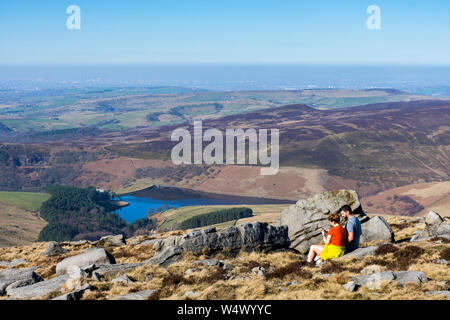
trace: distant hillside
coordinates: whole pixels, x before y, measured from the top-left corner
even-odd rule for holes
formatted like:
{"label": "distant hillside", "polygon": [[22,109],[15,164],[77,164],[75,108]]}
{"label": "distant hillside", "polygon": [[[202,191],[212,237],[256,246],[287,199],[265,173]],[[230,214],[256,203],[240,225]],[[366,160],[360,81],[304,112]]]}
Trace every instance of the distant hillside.
{"label": "distant hillside", "polygon": [[450,217],[450,180],[443,182],[437,182],[417,184],[408,185],[392,189],[386,190],[371,196],[365,197],[361,200],[364,207],[371,212],[381,214],[404,215],[423,215],[431,211],[439,212],[443,216]]}

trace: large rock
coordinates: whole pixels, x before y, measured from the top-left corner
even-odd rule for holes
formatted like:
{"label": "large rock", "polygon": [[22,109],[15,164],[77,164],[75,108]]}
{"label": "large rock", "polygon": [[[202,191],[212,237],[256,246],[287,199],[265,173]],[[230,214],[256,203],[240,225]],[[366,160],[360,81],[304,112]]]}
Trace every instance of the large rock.
{"label": "large rock", "polygon": [[15,300],[24,299],[33,299],[41,297],[61,289],[69,278],[68,275],[62,275],[55,278],[49,280],[38,282],[34,284],[28,286],[11,289],[7,291],[7,293],[10,299],[17,299]]}
{"label": "large rock", "polygon": [[350,280],[360,286],[366,286],[371,287],[378,286],[380,285],[382,281],[390,281],[395,279],[395,274],[391,271],[383,271],[385,272],[381,272],[373,273],[369,275],[363,275],[354,277]]}
{"label": "large rock", "polygon": [[114,276],[118,274],[132,270],[145,264],[143,263],[122,263],[120,264],[100,265],[95,267],[94,269],[97,274],[101,276],[108,277]]}
{"label": "large rock", "polygon": [[40,276],[37,275],[34,271],[40,267],[31,267],[33,268],[21,269],[5,269],[0,271],[0,295],[4,295],[7,291],[7,290],[19,287],[24,286],[30,285],[43,280]]}
{"label": "large rock", "polygon": [[379,216],[375,216],[370,219],[366,222],[362,224],[362,234],[360,239],[360,243],[364,243],[374,241],[385,241],[394,242],[394,233],[388,223],[383,217]]}
{"label": "large rock", "polygon": [[208,228],[191,232],[182,236],[166,238],[155,242],[153,248],[158,251],[163,250],[168,247],[179,247],[186,251],[199,252],[206,250],[211,253],[219,251],[223,251],[236,253],[241,250],[246,251],[269,251],[289,247],[290,241],[288,235],[288,230],[286,226],[269,226],[267,223],[255,222],[253,223],[247,223],[217,231],[216,228]]}
{"label": "large rock", "polygon": [[86,283],[86,284],[75,290],[66,294],[62,295],[52,299],[53,300],[75,301],[77,301],[81,299],[85,291],[91,290],[94,288],[88,283]]}
{"label": "large rock", "polygon": [[171,246],[167,248],[166,248],[162,251],[158,253],[156,253],[153,257],[146,261],[148,263],[165,267],[169,266],[171,264],[181,260],[182,256],[183,249],[181,247],[177,246]]}
{"label": "large rock", "polygon": [[322,228],[329,228],[330,225],[328,219],[329,215],[339,209],[344,205],[350,205],[354,214],[362,223],[369,219],[362,209],[358,194],[353,190],[339,190],[337,191],[326,191],[307,199],[301,199],[296,204],[289,207],[281,213],[280,224],[288,227],[288,234],[291,241],[291,247],[301,252],[306,254],[312,244],[316,244],[320,242],[322,238],[321,232]]}
{"label": "large rock", "polygon": [[81,254],[74,256],[66,258],[59,263],[58,263],[56,267],[56,271],[57,275],[60,275],[66,273],[69,266],[74,265],[79,266],[77,267],[83,268],[93,264],[98,264],[96,265],[105,264],[116,264],[114,257],[108,252],[104,249],[100,248],[98,249],[90,249]]}
{"label": "large rock", "polygon": [[336,260],[340,260],[344,259],[348,257],[355,258],[359,260],[363,259],[366,256],[370,255],[374,255],[376,250],[379,247],[377,246],[369,246],[367,247],[361,247],[351,252],[347,253],[340,257],[335,259]]}
{"label": "large rock", "polygon": [[395,281],[400,285],[404,285],[410,283],[414,283],[418,284],[426,282],[428,282],[428,279],[424,273],[420,271],[400,271],[398,272],[394,272],[395,277]]}
{"label": "large rock", "polygon": [[107,246],[105,245],[113,246],[117,246],[117,247],[126,245],[126,241],[124,236],[121,234],[117,235],[108,235],[100,238],[98,241],[92,242],[92,245],[99,246]]}
{"label": "large rock", "polygon": [[388,271],[378,272],[367,275],[363,275],[354,277],[350,280],[360,286],[366,286],[370,288],[376,288],[380,286],[382,281],[394,281],[400,285],[404,285],[409,283],[413,283],[420,284],[428,281],[428,279],[424,273],[419,271],[400,271],[396,272]]}
{"label": "large rock", "polygon": [[450,238],[450,226],[437,212],[430,211],[425,219],[425,229],[423,230],[417,231],[411,239],[412,242],[422,240],[429,239],[435,237],[443,237]]}
{"label": "large rock", "polygon": [[68,253],[69,251],[61,247],[61,246],[58,242],[52,241],[53,242],[49,242],[47,249],[43,252],[42,251],[42,255],[49,256],[51,256]]}

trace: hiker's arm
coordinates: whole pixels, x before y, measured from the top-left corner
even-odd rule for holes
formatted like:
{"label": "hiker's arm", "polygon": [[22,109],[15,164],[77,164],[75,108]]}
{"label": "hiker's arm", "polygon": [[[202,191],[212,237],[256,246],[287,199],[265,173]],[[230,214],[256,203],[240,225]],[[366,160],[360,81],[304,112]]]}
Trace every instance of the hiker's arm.
{"label": "hiker's arm", "polygon": [[325,238],[324,236],[324,241],[326,245],[330,245],[329,244],[331,240],[331,235],[328,235],[326,239]]}
{"label": "hiker's arm", "polygon": [[353,242],[354,236],[354,232],[349,232],[348,235],[348,242],[349,244],[352,240]]}

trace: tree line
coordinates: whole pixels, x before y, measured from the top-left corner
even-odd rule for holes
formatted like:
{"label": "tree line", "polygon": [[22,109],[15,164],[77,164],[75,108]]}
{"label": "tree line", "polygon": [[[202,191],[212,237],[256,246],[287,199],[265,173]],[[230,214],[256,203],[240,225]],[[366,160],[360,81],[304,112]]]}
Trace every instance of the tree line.
{"label": "tree line", "polygon": [[41,217],[49,223],[39,233],[38,241],[58,241],[87,240],[96,240],[102,236],[110,234],[123,234],[128,237],[132,236],[142,231],[147,231],[156,227],[156,222],[151,219],[144,218],[129,224],[113,211],[116,208],[111,200],[115,197],[115,194],[108,192],[98,192],[95,187],[83,188],[56,185],[48,187],[44,190],[52,195],[50,199],[44,202],[40,210]]}
{"label": "tree line", "polygon": [[252,209],[244,207],[239,207],[235,208],[225,209],[215,211],[208,213],[194,216],[185,220],[180,223],[179,228],[184,230],[185,229],[199,228],[204,226],[216,224],[233,220],[236,220],[248,217],[251,217],[253,213]]}

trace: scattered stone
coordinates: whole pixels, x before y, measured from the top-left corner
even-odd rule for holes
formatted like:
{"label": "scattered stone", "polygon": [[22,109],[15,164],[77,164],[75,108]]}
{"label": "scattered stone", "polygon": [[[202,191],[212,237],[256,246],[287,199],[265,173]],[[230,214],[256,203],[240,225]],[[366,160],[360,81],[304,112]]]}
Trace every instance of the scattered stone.
{"label": "scattered stone", "polygon": [[288,288],[284,287],[282,287],[281,286],[280,291],[288,291]]}
{"label": "scattered stone", "polygon": [[189,268],[189,269],[185,271],[185,275],[187,275],[191,274],[196,271],[198,271],[198,269],[194,268]]}
{"label": "scattered stone", "polygon": [[86,277],[87,277],[88,274],[82,270],[79,266],[75,265],[70,265],[67,269],[66,273],[69,277],[69,278],[66,282],[66,286],[68,290],[72,290],[79,289],[81,286],[81,280]]}
{"label": "scattered stone", "polygon": [[371,218],[366,222],[362,224],[362,234],[360,240],[361,243],[366,243],[368,242],[381,240],[385,241],[394,242],[394,233],[388,223],[382,216],[376,216]]}
{"label": "scattered stone", "polygon": [[92,245],[99,246],[105,246],[107,245],[112,246],[116,246],[118,247],[126,245],[125,237],[121,234],[117,235],[109,235],[102,237],[97,241],[93,242]]}
{"label": "scattered stone", "polygon": [[117,300],[147,300],[148,297],[156,291],[157,290],[148,290],[144,291],[136,292],[118,296],[114,299]]}
{"label": "scattered stone", "polygon": [[361,286],[365,286],[374,288],[379,286],[382,281],[394,281],[400,285],[404,285],[408,283],[416,283],[418,284],[429,281],[428,280],[424,273],[419,271],[401,271],[397,272],[387,271],[379,272],[373,273],[369,275],[365,275],[353,277],[351,280],[357,284]]}
{"label": "scattered stone", "polygon": [[289,287],[291,284],[291,282],[285,282],[284,285],[285,287]]}
{"label": "scattered stone", "polygon": [[441,264],[448,265],[450,261],[449,261],[445,259],[436,259],[432,261],[435,263]]}
{"label": "scattered stone", "polygon": [[355,281],[350,281],[343,285],[343,287],[344,289],[350,292],[353,292],[357,290],[359,286]]}
{"label": "scattered stone", "polygon": [[427,295],[442,295],[446,297],[448,299],[450,299],[450,291],[446,290],[448,291],[429,291],[424,293]]}
{"label": "scattered stone", "polygon": [[339,209],[342,205],[350,205],[355,216],[362,222],[369,220],[368,216],[363,212],[357,192],[353,190],[339,190],[337,191],[326,191],[307,199],[301,199],[296,204],[289,207],[282,212],[280,220],[281,226],[288,226],[288,235],[291,241],[290,247],[295,249],[303,254],[307,254],[311,245],[319,243],[322,239],[321,228],[329,228],[328,216]]}
{"label": "scattered stone", "polygon": [[86,284],[79,288],[73,291],[63,295],[57,297],[52,299],[53,300],[58,300],[73,301],[77,301],[81,299],[85,291],[91,290],[94,288],[88,283],[86,283]]}
{"label": "scattered stone", "polygon": [[111,280],[112,283],[127,284],[135,282],[131,279],[125,274]]}
{"label": "scattered stone", "polygon": [[13,260],[9,262],[7,261],[0,261],[0,266],[9,267],[14,267],[23,264],[27,264],[28,262],[26,260],[22,259],[13,259]]}
{"label": "scattered stone", "polygon": [[223,268],[224,264],[221,262],[217,260],[213,259],[206,259],[202,260],[199,260],[194,262],[193,264],[196,265],[213,266],[219,268]]}
{"label": "scattered stone", "polygon": [[266,278],[266,272],[265,268],[260,266],[261,267],[255,267],[252,269],[252,273],[255,273],[259,278],[264,279]]}
{"label": "scattered stone", "polygon": [[66,258],[57,264],[56,269],[56,274],[59,275],[66,273],[67,269],[70,265],[76,265],[81,268],[89,266],[92,264],[98,264],[96,265],[105,264],[116,264],[114,257],[108,252],[105,249],[99,248],[97,249],[90,249],[81,254],[74,256]]}
{"label": "scattered stone", "polygon": [[33,268],[21,269],[5,269],[0,271],[0,295],[4,295],[7,291],[7,289],[12,289],[27,285],[28,285],[44,280],[34,272],[34,271],[40,267],[31,267]]}
{"label": "scattered stone", "polygon": [[367,275],[375,273],[380,272],[380,266],[376,265],[369,265],[361,270],[360,273],[363,274]]}
{"label": "scattered stone", "polygon": [[186,297],[189,298],[193,298],[201,294],[201,292],[197,291],[187,291],[185,294]]}
{"label": "scattered stone", "polygon": [[319,276],[322,278],[330,278],[331,276],[331,274],[325,274],[319,273]]}
{"label": "scattered stone", "polygon": [[41,254],[45,256],[51,256],[63,254],[68,253],[69,251],[61,247],[61,246],[58,242],[52,241],[48,243],[48,245],[47,249],[43,252]]}
{"label": "scattered stone", "polygon": [[441,237],[450,238],[450,225],[446,222],[444,220],[439,214],[431,210],[425,218],[425,226],[424,230],[420,230],[416,231],[410,241],[412,242],[417,241],[424,240],[436,237]]}
{"label": "scattered stone", "polygon": [[296,280],[295,280],[290,284],[293,285],[297,285],[300,283]]}
{"label": "scattered stone", "polygon": [[395,276],[393,272],[391,271],[387,271],[383,272],[379,272],[368,275],[357,276],[350,279],[354,282],[354,283],[360,286],[364,286],[371,287],[378,286],[380,285],[382,281],[386,281],[394,280]]}
{"label": "scattered stone", "polygon": [[181,260],[182,256],[183,249],[181,247],[177,246],[170,246],[162,251],[162,252],[156,254],[151,258],[147,260],[147,263],[158,265],[162,267],[167,267],[171,264]]}
{"label": "scattered stone", "polygon": [[96,273],[101,277],[111,277],[116,275],[120,273],[127,272],[137,268],[145,264],[144,263],[124,263],[120,264],[100,265],[96,267],[95,273]]}
{"label": "scattered stone", "polygon": [[40,297],[61,289],[69,278],[68,275],[62,275],[55,278],[48,280],[42,281],[23,287],[15,288],[7,291],[9,298],[14,300],[27,299],[32,299]]}
{"label": "scattered stone", "polygon": [[400,271],[398,272],[394,272],[395,280],[399,285],[404,285],[408,283],[414,283],[418,284],[423,283],[428,281],[428,279],[424,273],[419,271]]}
{"label": "scattered stone", "polygon": [[76,241],[72,241],[68,243],[75,246],[85,245],[86,244],[90,244],[90,241],[86,240],[80,240]]}

